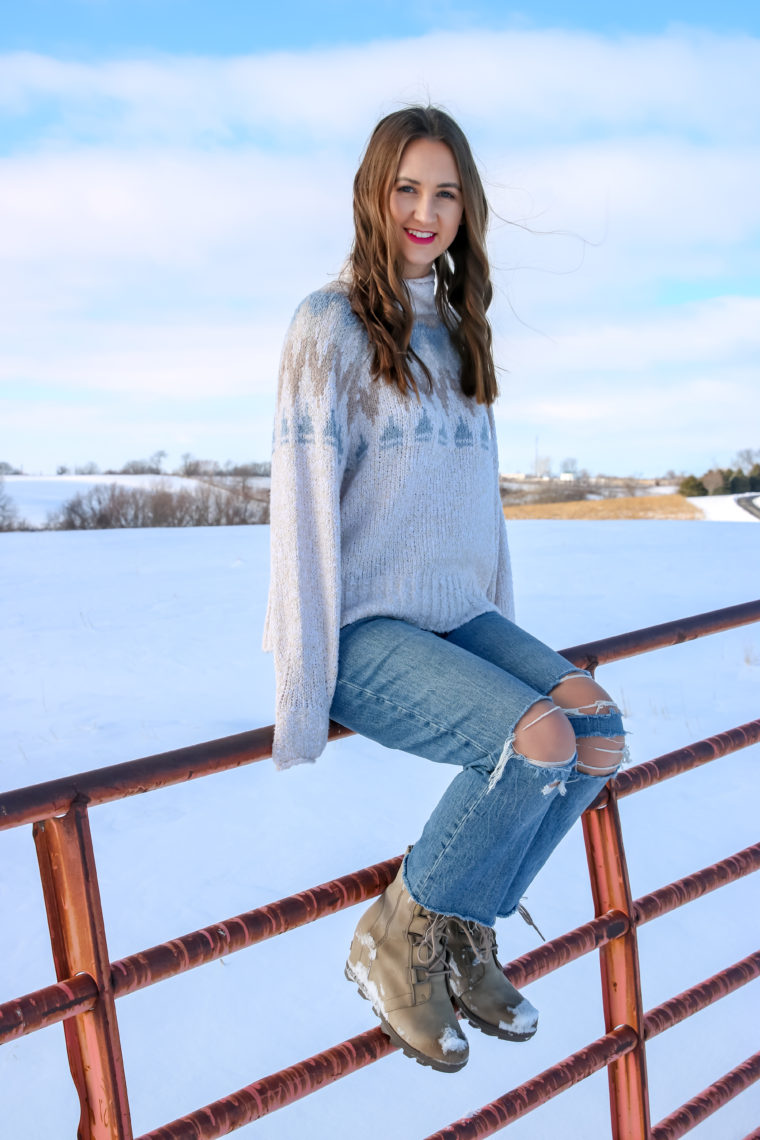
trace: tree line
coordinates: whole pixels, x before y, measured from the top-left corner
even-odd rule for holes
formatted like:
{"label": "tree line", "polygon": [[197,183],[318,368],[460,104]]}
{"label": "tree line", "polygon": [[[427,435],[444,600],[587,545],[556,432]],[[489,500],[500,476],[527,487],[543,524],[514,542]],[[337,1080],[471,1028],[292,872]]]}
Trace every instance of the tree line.
{"label": "tree line", "polygon": [[734,466],[726,468],[712,468],[700,477],[691,474],[684,477],[679,484],[679,493],[687,497],[695,497],[709,495],[735,494],[760,491],[760,449],[748,449],[739,452],[733,461]]}
{"label": "tree line", "polygon": [[[224,465],[215,460],[200,459],[187,452],[182,455],[179,467],[172,471],[164,470],[163,464],[168,452],[159,449],[146,459],[133,459],[126,462],[118,469],[108,468],[102,471],[97,464],[90,462],[72,468],[65,465],[59,465],[56,469],[56,475],[154,475],[159,476],[169,474],[190,478],[225,476],[240,478],[270,475],[271,466],[269,462],[258,462],[234,463],[228,460]],[[6,473],[21,474],[10,470]]]}

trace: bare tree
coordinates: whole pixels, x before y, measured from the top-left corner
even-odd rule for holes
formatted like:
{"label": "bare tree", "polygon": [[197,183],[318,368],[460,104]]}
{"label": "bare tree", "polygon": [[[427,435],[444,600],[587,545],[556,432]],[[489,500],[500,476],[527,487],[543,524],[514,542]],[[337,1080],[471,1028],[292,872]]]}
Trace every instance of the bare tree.
{"label": "bare tree", "polygon": [[725,489],[725,478],[723,472],[718,469],[712,469],[702,476],[701,481],[709,494],[715,494],[724,493]]}
{"label": "bare tree", "polygon": [[8,531],[17,529],[18,525],[18,518],[17,509],[15,505],[4,489],[4,482],[3,475],[0,473],[0,531]]}
{"label": "bare tree", "polygon": [[127,487],[117,484],[98,484],[86,493],[76,495],[47,517],[48,529],[74,530],[146,527],[174,527],[240,525],[267,523],[269,519],[269,490],[245,487],[229,488],[209,485],[181,487],[175,490],[164,482],[157,482],[151,487]]}
{"label": "bare tree", "polygon": [[745,448],[738,451],[733,461],[733,466],[747,475],[756,463],[760,463],[760,449]]}

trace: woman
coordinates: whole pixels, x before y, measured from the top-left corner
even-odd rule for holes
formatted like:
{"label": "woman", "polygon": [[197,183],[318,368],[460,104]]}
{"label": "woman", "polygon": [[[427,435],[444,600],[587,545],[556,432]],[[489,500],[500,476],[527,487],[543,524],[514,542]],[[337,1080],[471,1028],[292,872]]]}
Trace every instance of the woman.
{"label": "woman", "polygon": [[510,563],[499,493],[496,438],[491,406],[497,394],[487,310],[492,296],[485,242],[488,206],[467,140],[452,118],[434,107],[412,107],[386,116],[375,128],[354,183],[355,239],[344,278],[307,297],[295,314],[283,349],[272,465],[272,579],[264,647],[275,651],[277,703],[273,756],[279,768],[317,759],[326,744],[329,717],[387,746],[460,767],[391,885],[358,922],[345,973],[371,1001],[385,1033],[408,1055],[441,1071],[457,1071],[467,1062],[468,1048],[456,1011],[484,1032],[508,1040],[526,1040],[536,1031],[537,1011],[507,981],[498,963],[493,922],[518,910],[521,896],[550,853],[623,759],[624,737],[620,714],[606,692],[592,678],[514,624]]}

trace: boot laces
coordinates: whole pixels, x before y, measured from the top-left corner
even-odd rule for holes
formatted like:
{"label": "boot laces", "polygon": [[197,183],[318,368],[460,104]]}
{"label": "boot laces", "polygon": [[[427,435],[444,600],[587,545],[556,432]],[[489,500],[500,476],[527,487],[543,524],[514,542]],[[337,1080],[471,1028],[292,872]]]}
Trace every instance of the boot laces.
{"label": "boot laces", "polygon": [[445,927],[448,920],[443,914],[430,915],[431,920],[427,926],[425,932],[420,939],[417,948],[418,963],[417,968],[422,970],[429,976],[435,974],[449,974],[450,970],[446,963]]}
{"label": "boot laces", "polygon": [[527,909],[521,902],[518,906],[518,913],[520,916],[527,924],[535,929],[542,941],[546,941],[545,937],[540,930]]}
{"label": "boot laces", "polygon": [[488,962],[491,956],[496,953],[496,946],[495,931],[490,927],[471,921],[460,921],[459,925],[463,929],[477,962],[484,963]]}

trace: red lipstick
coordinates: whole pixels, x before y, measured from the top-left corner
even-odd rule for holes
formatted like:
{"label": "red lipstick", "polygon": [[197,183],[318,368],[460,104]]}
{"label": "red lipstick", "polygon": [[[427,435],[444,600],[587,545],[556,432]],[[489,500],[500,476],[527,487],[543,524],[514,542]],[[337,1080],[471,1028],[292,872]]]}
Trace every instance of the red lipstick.
{"label": "red lipstick", "polygon": [[416,244],[424,245],[432,243],[435,239],[435,233],[431,233],[428,231],[420,231],[423,232],[428,232],[430,236],[422,237],[406,228],[405,227],[405,232],[410,241]]}

